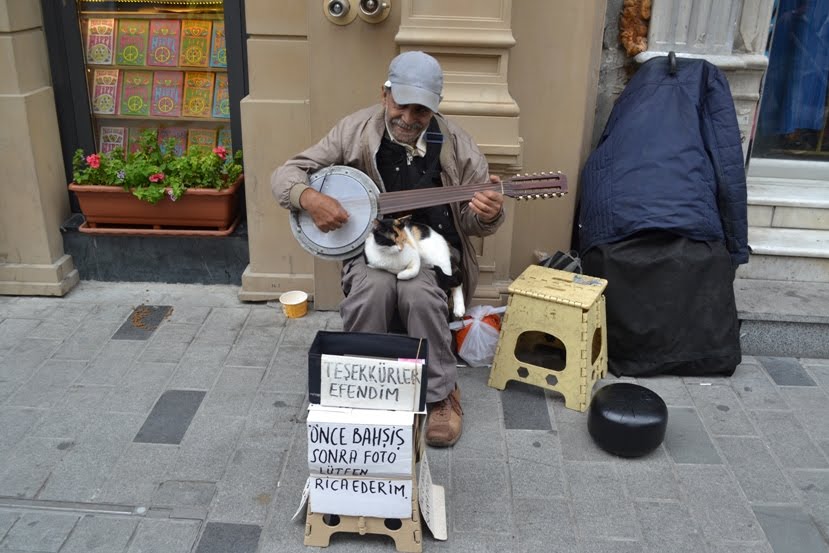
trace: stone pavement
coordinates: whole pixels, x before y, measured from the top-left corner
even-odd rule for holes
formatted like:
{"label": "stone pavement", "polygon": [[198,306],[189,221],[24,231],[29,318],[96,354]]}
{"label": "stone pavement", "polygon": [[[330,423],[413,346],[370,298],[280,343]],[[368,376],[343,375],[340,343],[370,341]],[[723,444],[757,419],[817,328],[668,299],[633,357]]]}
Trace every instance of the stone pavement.
{"label": "stone pavement", "polygon": [[[82,553],[268,553],[304,551],[302,522],[291,522],[307,472],[304,422],[307,348],[318,329],[340,329],[338,314],[314,312],[302,319],[286,320],[275,305],[239,303],[236,287],[84,282],[64,298],[0,297],[0,552]],[[829,359],[745,358],[733,378],[659,378],[639,381],[659,393],[670,407],[665,444],[644,458],[625,461],[595,448],[586,430],[586,415],[565,409],[560,396],[511,384],[503,393],[487,387],[487,369],[459,369],[466,416],[464,437],[452,450],[429,450],[433,479],[446,487],[450,540],[438,543],[425,531],[423,551],[490,552],[647,553],[829,553]],[[340,534],[333,537],[329,552],[395,551],[389,538]]]}

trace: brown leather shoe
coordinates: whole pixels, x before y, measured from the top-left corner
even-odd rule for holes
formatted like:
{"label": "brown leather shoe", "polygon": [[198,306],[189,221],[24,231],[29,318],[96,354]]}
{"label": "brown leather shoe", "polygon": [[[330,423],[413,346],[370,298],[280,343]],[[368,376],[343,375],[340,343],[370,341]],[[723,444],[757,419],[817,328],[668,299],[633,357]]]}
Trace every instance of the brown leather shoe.
{"label": "brown leather shoe", "polygon": [[426,425],[426,444],[433,447],[446,447],[454,445],[461,436],[462,428],[463,413],[460,403],[460,391],[457,386],[444,400],[429,404]]}

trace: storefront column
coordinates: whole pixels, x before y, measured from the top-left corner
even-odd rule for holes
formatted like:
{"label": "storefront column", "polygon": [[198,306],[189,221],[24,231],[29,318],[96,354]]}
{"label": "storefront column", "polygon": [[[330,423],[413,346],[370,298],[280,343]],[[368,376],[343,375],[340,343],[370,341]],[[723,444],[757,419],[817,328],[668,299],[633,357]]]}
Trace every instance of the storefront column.
{"label": "storefront column", "polygon": [[765,52],[774,0],[732,0],[721,2],[710,0],[654,0],[648,38],[648,50],[637,55],[636,61],[642,63],[654,57],[663,56],[672,50],[683,56],[704,58],[720,68],[728,79],[736,109],[744,153],[748,156],[748,148],[759,100],[760,85],[768,63]]}
{"label": "storefront column", "polygon": [[39,2],[31,0],[0,0],[0,75],[0,118],[3,122],[3,130],[0,136],[0,164],[4,169],[4,181],[0,189],[0,294],[63,296],[78,282],[79,276],[71,257],[65,253],[59,228],[70,212],[53,91],[50,81],[48,60]]}

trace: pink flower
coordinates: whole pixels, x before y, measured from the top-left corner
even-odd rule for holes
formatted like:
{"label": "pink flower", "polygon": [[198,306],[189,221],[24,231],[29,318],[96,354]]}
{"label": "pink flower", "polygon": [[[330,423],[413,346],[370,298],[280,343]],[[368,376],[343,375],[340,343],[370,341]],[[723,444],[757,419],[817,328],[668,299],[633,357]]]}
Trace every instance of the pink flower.
{"label": "pink flower", "polygon": [[212,149],[213,153],[215,154],[223,160],[225,160],[227,155],[227,151],[225,147],[221,146],[219,146]]}
{"label": "pink flower", "polygon": [[165,176],[163,173],[159,172],[149,176],[149,181],[155,183],[159,182],[163,180],[164,180]]}
{"label": "pink flower", "polygon": [[94,169],[95,169],[99,168],[100,164],[100,156],[97,154],[93,154],[86,157],[86,161],[89,166]]}

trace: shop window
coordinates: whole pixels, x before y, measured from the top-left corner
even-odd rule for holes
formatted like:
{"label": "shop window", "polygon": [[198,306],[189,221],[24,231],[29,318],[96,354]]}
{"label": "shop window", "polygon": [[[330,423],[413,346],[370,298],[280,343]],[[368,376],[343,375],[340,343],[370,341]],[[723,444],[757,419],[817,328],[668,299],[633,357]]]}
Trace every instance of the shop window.
{"label": "shop window", "polygon": [[753,148],[753,157],[789,159],[812,159],[829,160],[829,136],[827,132],[829,96],[829,3],[825,0],[777,0],[770,30],[769,65],[764,82]]}
{"label": "shop window", "polygon": [[120,148],[127,153],[136,147],[139,135],[145,129],[157,129],[160,143],[171,139],[178,154],[193,147],[211,150],[218,145],[232,151],[230,93],[228,82],[228,63],[223,2],[219,0],[150,0],[146,1],[78,0],[77,7],[95,146],[100,153]]}

